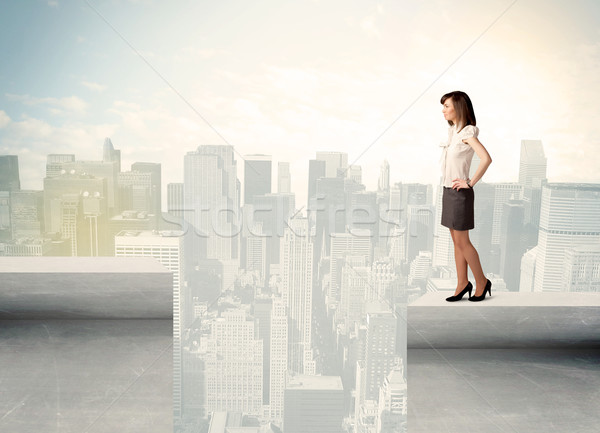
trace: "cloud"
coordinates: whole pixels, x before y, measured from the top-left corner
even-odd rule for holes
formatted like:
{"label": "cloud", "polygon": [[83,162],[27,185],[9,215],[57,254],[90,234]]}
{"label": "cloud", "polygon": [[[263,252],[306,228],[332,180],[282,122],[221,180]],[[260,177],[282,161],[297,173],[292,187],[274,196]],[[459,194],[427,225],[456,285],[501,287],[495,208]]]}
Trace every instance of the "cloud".
{"label": "cloud", "polygon": [[7,99],[13,101],[20,102],[25,105],[30,106],[39,106],[46,107],[52,114],[73,114],[85,112],[88,104],[83,100],[76,96],[72,96],[60,98],[48,97],[41,98],[28,95],[6,94],[5,95]]}
{"label": "cloud", "polygon": [[59,6],[59,2],[54,0],[51,0],[47,2],[47,4],[49,7],[58,8]]}
{"label": "cloud", "polygon": [[11,121],[10,117],[2,110],[0,110],[0,129],[1,129],[7,126]]}
{"label": "cloud", "polygon": [[101,92],[107,89],[107,86],[94,82],[82,81],[80,84],[89,89],[97,92]]}

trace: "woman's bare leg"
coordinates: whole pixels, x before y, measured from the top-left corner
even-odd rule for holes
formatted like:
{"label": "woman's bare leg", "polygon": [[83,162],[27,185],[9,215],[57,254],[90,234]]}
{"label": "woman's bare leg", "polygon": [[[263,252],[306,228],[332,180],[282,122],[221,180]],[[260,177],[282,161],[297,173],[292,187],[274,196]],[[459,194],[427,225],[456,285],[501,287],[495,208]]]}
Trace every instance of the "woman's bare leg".
{"label": "woman's bare leg", "polygon": [[460,249],[456,247],[455,234],[455,230],[450,229],[450,233],[454,244],[454,251],[455,261],[457,273],[457,287],[455,293],[456,296],[459,293],[465,288],[468,283],[468,264]]}
{"label": "woman's bare leg", "polygon": [[[455,251],[458,249],[468,264],[472,271],[476,281],[476,289],[475,296],[479,296],[483,294],[487,281],[482,269],[478,253],[470,241],[468,230],[462,231],[454,230],[453,238],[454,242]],[[457,265],[457,271],[458,269],[458,263]]]}

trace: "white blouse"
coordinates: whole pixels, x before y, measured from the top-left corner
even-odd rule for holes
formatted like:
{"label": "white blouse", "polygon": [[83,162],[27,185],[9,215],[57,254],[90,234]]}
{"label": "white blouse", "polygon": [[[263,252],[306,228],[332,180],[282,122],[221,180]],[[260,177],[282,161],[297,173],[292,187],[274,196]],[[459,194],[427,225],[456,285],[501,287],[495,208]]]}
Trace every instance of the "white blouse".
{"label": "white blouse", "polygon": [[441,179],[441,185],[451,188],[453,179],[469,179],[469,174],[471,162],[474,154],[473,148],[468,144],[462,142],[463,139],[478,136],[479,130],[475,125],[467,125],[459,132],[456,131],[456,125],[448,127],[448,140],[439,145],[442,147],[442,154],[440,160],[442,176]]}

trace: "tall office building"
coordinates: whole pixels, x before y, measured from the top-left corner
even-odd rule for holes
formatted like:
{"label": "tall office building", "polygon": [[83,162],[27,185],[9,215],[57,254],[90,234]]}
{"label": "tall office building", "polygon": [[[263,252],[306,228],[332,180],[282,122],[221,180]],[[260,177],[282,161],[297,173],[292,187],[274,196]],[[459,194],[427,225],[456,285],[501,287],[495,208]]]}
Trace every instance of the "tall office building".
{"label": "tall office building", "polygon": [[363,230],[357,229],[350,233],[332,233],[330,237],[330,266],[329,270],[330,278],[330,284],[328,294],[327,292],[328,301],[340,300],[340,290],[342,271],[347,256],[363,256],[365,259],[365,266],[371,266],[373,255],[373,248],[369,230]]}
{"label": "tall office building", "polygon": [[441,225],[442,200],[443,192],[443,187],[438,187],[436,195],[434,230],[434,232],[432,266],[436,267],[443,266],[453,266],[454,262],[454,248],[449,229]]}
{"label": "tall office building", "polygon": [[78,256],[78,233],[80,230],[83,223],[82,218],[82,213],[80,197],[78,194],[65,194],[61,196],[59,203],[60,217],[60,232],[63,239],[70,239],[70,256]]}
{"label": "tall office building", "polygon": [[192,248],[192,260],[209,259],[229,260],[238,258],[238,252],[237,219],[239,215],[239,182],[237,178],[237,163],[234,158],[233,146],[203,145],[198,147],[197,152],[188,152],[184,158],[184,217],[194,228],[196,242]]}
{"label": "tall office building", "polygon": [[287,308],[289,320],[288,347],[289,358],[288,363],[288,369],[293,372],[303,374],[313,366],[306,365],[306,353],[311,351],[312,317],[312,267],[313,243],[306,218],[299,218],[290,220],[290,227],[285,229],[283,238],[281,240],[280,258],[281,274],[281,288],[282,298]]}
{"label": "tall office building", "polygon": [[418,255],[411,262],[410,266],[410,270],[408,278],[409,284],[414,284],[419,281],[425,281],[427,280],[432,263],[432,253],[429,251],[419,251]]}
{"label": "tall office building", "polygon": [[390,188],[390,167],[389,162],[385,159],[380,169],[380,173],[378,181],[378,191],[388,191]]}
{"label": "tall office building", "polygon": [[351,232],[355,229],[368,229],[371,233],[374,246],[379,240],[379,227],[380,223],[379,216],[379,207],[377,203],[377,192],[359,191],[346,193],[347,200],[346,207],[346,223]]}
{"label": "tall office building", "polygon": [[494,215],[494,211],[498,209],[495,197],[496,189],[494,185],[483,182],[479,182],[475,187],[475,195],[474,212],[475,228],[469,232],[471,241],[477,250],[483,267],[489,273],[494,266],[494,258],[492,242],[492,238]]}
{"label": "tall office building", "polygon": [[379,300],[381,301],[393,303],[392,284],[396,278],[394,267],[394,260],[388,256],[374,261],[371,268],[371,285],[370,285],[372,293],[368,294],[367,301]]}
{"label": "tall office building", "polygon": [[263,340],[258,339],[256,320],[242,307],[224,310],[219,317],[207,319],[207,331],[197,338],[196,343],[187,349],[190,364],[196,364],[201,373],[188,380],[188,371],[193,372],[193,368],[184,370],[185,383],[183,408],[195,402],[189,400],[190,394],[185,389],[190,388],[191,393],[195,393],[202,407],[200,412],[206,415],[215,411],[236,411],[249,415],[262,416],[263,378]]}
{"label": "tall office building", "polygon": [[520,269],[521,269],[520,274],[519,291],[529,293],[533,291],[535,279],[536,263],[538,248],[537,246],[527,251],[522,257]]}
{"label": "tall office building", "polygon": [[[362,184],[362,167],[359,165],[349,165],[345,171],[345,175],[344,177],[356,183],[357,184]],[[343,171],[339,172],[343,174]]]}
{"label": "tall office building", "polygon": [[314,263],[319,263],[322,250],[328,255],[330,250],[330,237],[332,233],[344,233],[346,230],[346,197],[344,179],[340,178],[330,178],[326,177],[317,179],[317,184],[315,205],[310,211],[311,224],[315,220],[315,252]]}
{"label": "tall office building", "polygon": [[11,238],[11,227],[10,214],[11,213],[10,206],[10,191],[0,191],[0,242],[8,242]]}
{"label": "tall office building", "polygon": [[348,154],[344,152],[318,151],[316,154],[316,160],[324,161],[326,165],[325,177],[332,178],[339,177],[339,175],[347,170],[348,166]]}
{"label": "tall office building", "polygon": [[577,292],[600,293],[600,243],[594,245],[578,246],[565,249],[565,256],[562,283],[565,291],[570,292]]}
{"label": "tall office building", "polygon": [[178,217],[183,217],[184,213],[184,194],[183,190],[184,184],[182,183],[168,183],[167,186],[167,212],[171,215]]}
{"label": "tall office building", "polygon": [[257,155],[245,155],[244,174],[244,204],[250,204],[254,203],[254,197],[266,194],[271,193],[272,163],[270,155],[257,154]]}
{"label": "tall office building", "polygon": [[160,218],[162,210],[162,192],[161,190],[162,186],[161,163],[139,162],[134,162],[131,167],[132,172],[146,173],[150,174],[150,209],[149,213],[153,214]]}
{"label": "tall office building", "polygon": [[315,206],[311,202],[316,198],[317,190],[317,180],[321,178],[326,177],[326,162],[322,160],[309,160],[308,188],[307,205],[309,208],[313,208]]}
{"label": "tall office building", "polygon": [[348,327],[354,322],[360,322],[364,316],[365,312],[365,301],[369,296],[371,285],[371,269],[367,261],[368,257],[364,256],[346,256],[340,273],[341,275],[340,299],[339,308],[341,315]]}
{"label": "tall office building", "polygon": [[[182,329],[182,304],[181,300],[183,271],[183,242],[182,233],[165,231],[160,232],[152,231],[122,231],[115,236],[115,257],[151,257],[155,259],[173,274],[173,400],[174,417],[179,418],[182,412],[182,349],[181,345]],[[192,302],[188,302],[188,307]]]}
{"label": "tall office building", "polygon": [[433,190],[432,185],[421,184],[417,183],[404,183],[400,182],[394,184],[390,190],[389,219],[396,222],[406,224],[408,217],[408,205],[429,205],[433,204]]}
{"label": "tall office building", "polygon": [[521,146],[518,183],[524,187],[529,187],[533,186],[534,179],[546,180],[547,161],[541,140],[521,140]]}
{"label": "tall office building", "polygon": [[117,154],[120,155],[119,151],[115,151],[111,154],[113,159],[101,161],[80,161],[64,162],[63,167],[65,173],[77,173],[86,176],[86,175],[98,178],[104,178],[106,181],[106,188],[103,195],[107,200],[108,213],[110,217],[119,211],[118,193],[118,174],[120,171],[120,159],[115,159]]}
{"label": "tall office building", "polygon": [[285,403],[283,429],[284,433],[305,433],[309,432],[322,433],[343,433],[342,427],[344,415],[344,394],[342,382],[340,376],[315,376],[299,375],[291,378],[285,390]]}
{"label": "tall office building", "polygon": [[15,191],[20,190],[20,180],[19,171],[18,156],[14,155],[0,155],[0,191]]}
{"label": "tall office building", "polygon": [[278,162],[278,186],[277,193],[291,193],[291,183],[290,162]]}
{"label": "tall office building", "polygon": [[535,292],[548,291],[553,292],[564,291],[562,273],[567,248],[589,245],[597,245],[600,240],[600,184],[554,183],[549,183],[542,188],[542,195],[539,237],[534,286]]}
{"label": "tall office building", "polygon": [[261,224],[261,229],[266,241],[266,276],[271,274],[271,266],[280,262],[280,241],[284,234],[284,230],[287,226],[288,219],[294,215],[295,207],[295,195],[292,193],[272,193],[268,194],[255,196],[253,206],[244,206],[244,212],[252,214],[250,218],[245,218],[245,222],[250,228],[256,223]]}
{"label": "tall office building", "polygon": [[494,188],[494,204],[492,228],[492,240],[491,238],[492,245],[500,245],[501,229],[504,205],[511,200],[521,200],[523,197],[523,186],[517,183],[495,183],[491,184]]}
{"label": "tall office building", "polygon": [[[262,400],[263,406],[268,406],[270,403],[270,353],[271,346],[270,342],[271,338],[271,322],[273,307],[273,297],[261,294],[256,295],[252,304],[252,308],[251,313],[256,320],[257,333],[258,339],[263,340],[263,393]],[[268,413],[267,409],[264,413]]]}
{"label": "tall office building", "polygon": [[[56,233],[61,232],[62,218],[61,199],[64,194],[74,194],[78,195],[87,192],[90,197],[107,197],[107,180],[101,177],[97,177],[79,172],[74,169],[72,169],[55,177],[46,177],[44,180],[44,208],[45,230],[49,233]],[[108,214],[108,209],[102,209],[103,214]]]}
{"label": "tall office building", "polygon": [[396,226],[393,230],[390,235],[389,246],[389,256],[393,259],[395,264],[400,264],[406,261],[407,256],[406,253],[406,229],[398,226]]}
{"label": "tall office building", "polygon": [[500,252],[500,275],[504,280],[509,291],[518,291],[520,282],[520,268],[522,256],[525,252],[524,208],[523,201],[516,200],[512,200],[504,204],[503,214],[502,218]]}
{"label": "tall office building", "polygon": [[144,211],[155,216],[155,203],[153,203],[151,174],[131,170],[131,171],[118,173],[118,190],[120,207],[122,211],[134,210],[140,212]]}
{"label": "tall office building", "polygon": [[83,226],[82,233],[78,241],[78,255],[83,256],[112,256],[112,251],[108,249],[111,244],[108,239],[108,217],[106,212],[107,204],[106,198],[97,193],[92,195],[88,192],[83,192],[81,199],[81,206],[83,222]]}
{"label": "tall office building", "polygon": [[262,223],[258,223],[255,223],[252,229],[246,239],[246,258],[245,269],[250,272],[255,271],[260,273],[262,283],[267,275],[267,240],[262,231]]}
{"label": "tall office building", "polygon": [[44,213],[43,191],[19,190],[10,193],[11,209],[11,213],[10,217],[11,221],[13,239],[24,237],[34,237],[41,236],[44,232]]}
{"label": "tall office building", "polygon": [[270,327],[270,344],[269,399],[270,419],[279,421],[280,424],[283,418],[285,390],[287,380],[288,362],[288,342],[289,324],[288,309],[285,301],[281,298],[273,298],[273,304]]}
{"label": "tall office building", "polygon": [[433,251],[433,242],[435,209],[432,205],[418,204],[408,204],[407,235],[407,260],[412,261],[418,255],[420,251]]}
{"label": "tall office building", "polygon": [[377,400],[379,393],[379,387],[383,384],[386,377],[392,370],[396,362],[396,340],[397,320],[393,313],[386,304],[375,302],[367,305],[367,323],[366,346],[364,400]]}
{"label": "tall office building", "polygon": [[406,433],[407,429],[407,383],[406,378],[402,364],[394,367],[385,379],[383,384],[380,389],[378,404],[378,412],[376,433]]}
{"label": "tall office building", "polygon": [[543,185],[547,183],[547,159],[545,155],[541,140],[521,140],[521,149],[519,171],[519,184],[523,186],[524,213],[524,221],[526,233],[526,247],[530,248],[537,245],[538,241],[541,200],[541,193]]}
{"label": "tall office building", "polygon": [[111,140],[107,137],[104,141],[103,146],[103,162],[108,163],[114,162],[117,166],[117,173],[121,171],[121,151],[115,149]]}
{"label": "tall office building", "polygon": [[55,177],[61,174],[64,169],[64,163],[73,162],[75,161],[75,154],[47,154],[46,171],[46,177]]}

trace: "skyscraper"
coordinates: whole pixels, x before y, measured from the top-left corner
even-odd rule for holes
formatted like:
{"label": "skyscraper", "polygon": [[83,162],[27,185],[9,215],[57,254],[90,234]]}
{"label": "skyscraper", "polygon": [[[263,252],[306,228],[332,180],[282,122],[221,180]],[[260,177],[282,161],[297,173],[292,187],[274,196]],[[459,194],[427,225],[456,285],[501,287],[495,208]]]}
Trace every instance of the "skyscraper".
{"label": "skyscraper", "polygon": [[253,212],[250,218],[245,218],[245,223],[251,227],[255,223],[261,224],[261,230],[266,242],[266,276],[271,274],[270,269],[271,265],[279,263],[280,257],[280,244],[288,219],[294,214],[295,206],[295,195],[292,193],[271,193],[254,197],[254,203],[251,208],[247,206],[243,207],[245,212]]}
{"label": "skyscraper", "polygon": [[234,158],[233,146],[204,145],[198,147],[197,152],[188,152],[184,158],[184,203],[185,213],[184,218],[194,227],[195,233],[192,260],[207,259],[215,259],[226,260],[238,258],[237,219],[239,215],[239,182],[237,178],[237,164]]}
{"label": "skyscraper", "polygon": [[390,167],[389,162],[385,159],[380,169],[380,173],[378,183],[378,191],[388,191],[390,187]]}
{"label": "skyscraper", "polygon": [[377,400],[379,393],[379,388],[396,363],[396,335],[397,319],[387,305],[377,302],[375,302],[367,305],[367,325],[366,346],[364,399],[369,400]]}
{"label": "skyscraper", "polygon": [[20,190],[11,192],[10,196],[11,204],[11,215],[12,237],[14,238],[34,236],[35,237],[44,234],[44,218],[43,191]]}
{"label": "skyscraper", "polygon": [[307,203],[307,207],[312,208],[313,206],[310,201],[314,200],[317,192],[317,181],[319,178],[326,177],[326,162],[321,160],[309,160],[308,188]]}
{"label": "skyscraper", "polygon": [[352,322],[361,322],[365,312],[365,300],[368,299],[371,289],[371,270],[368,265],[366,256],[345,256],[344,264],[339,273],[341,274],[340,283],[340,298],[339,309],[345,323],[348,327],[352,327]]}
{"label": "skyscraper", "polygon": [[19,171],[18,156],[14,155],[0,155],[0,191],[15,191],[20,190],[20,182]]}
{"label": "skyscraper", "polygon": [[167,212],[174,216],[183,217],[184,213],[184,200],[183,183],[168,183],[167,186]]}
{"label": "skyscraper", "polygon": [[565,291],[570,292],[583,292],[600,293],[600,243],[589,245],[572,247],[565,250],[565,258],[562,282]]}
{"label": "skyscraper", "polygon": [[385,379],[383,384],[380,389],[378,404],[377,433],[405,433],[407,430],[407,382],[402,365],[396,365]]}
{"label": "skyscraper", "polygon": [[371,265],[373,254],[373,248],[372,241],[369,230],[362,229],[357,229],[352,233],[332,233],[329,238],[330,242],[330,267],[329,271],[330,277],[330,286],[327,295],[329,301],[340,300],[340,292],[341,278],[346,256],[361,256],[365,257],[365,266]]}
{"label": "skyscraper", "polygon": [[[183,239],[180,232],[122,231],[115,236],[115,257],[153,257],[173,274],[173,365],[173,405],[175,418],[181,417],[182,407],[182,354],[181,350],[182,324],[182,311],[181,294],[183,271]],[[186,303],[189,307],[191,302]]]}
{"label": "skyscraper", "polygon": [[407,235],[407,258],[410,262],[418,255],[420,251],[433,251],[434,218],[435,210],[432,205],[418,204],[408,204]]}
{"label": "skyscraper", "polygon": [[64,163],[71,162],[75,161],[75,154],[47,154],[46,171],[46,177],[55,177],[61,174],[61,173],[64,168]]}
{"label": "skyscraper", "polygon": [[291,193],[291,184],[290,163],[288,162],[278,162],[278,186],[277,193]]}
{"label": "skyscraper", "polygon": [[316,154],[316,160],[324,161],[326,165],[325,177],[332,178],[339,177],[339,174],[345,171],[348,167],[348,154],[344,152],[318,151]]}
{"label": "skyscraper", "polygon": [[313,243],[306,218],[296,218],[289,221],[290,227],[286,228],[281,243],[280,255],[281,277],[281,290],[283,302],[287,307],[289,322],[288,345],[288,369],[293,372],[303,374],[307,371],[313,369],[313,365],[306,365],[306,354],[311,351],[312,309],[312,270]]}
{"label": "skyscraper", "polygon": [[257,155],[245,155],[244,174],[244,204],[250,204],[254,203],[254,197],[266,194],[271,193],[272,162],[270,155],[255,154]]}
{"label": "skyscraper", "polygon": [[270,359],[269,398],[270,418],[279,422],[283,419],[285,390],[287,378],[288,364],[288,344],[289,324],[288,309],[286,303],[283,298],[273,298],[273,306],[270,327],[271,331],[270,344]]}
{"label": "skyscraper", "polygon": [[516,200],[512,200],[504,204],[501,231],[501,238],[500,249],[501,253],[500,262],[500,274],[504,280],[509,291],[518,291],[520,279],[520,266],[522,257],[525,251],[524,226],[524,206],[522,201]]}
{"label": "skyscraper", "polygon": [[578,246],[599,244],[600,240],[600,184],[554,183],[550,183],[543,186],[542,193],[540,224],[535,271],[535,278],[533,290],[537,292],[546,291],[554,292],[559,291],[564,291],[562,274],[566,249]]}
{"label": "skyscraper", "polygon": [[344,414],[343,409],[344,392],[340,376],[315,376],[299,375],[290,379],[285,391],[285,404],[283,430],[287,433],[306,433],[310,432],[321,433],[341,433]]}
{"label": "skyscraper", "polygon": [[157,218],[160,218],[162,209],[162,194],[161,165],[160,163],[140,162],[134,162],[131,167],[132,172],[146,173],[150,174],[150,208],[149,213],[156,215]]}
{"label": "skyscraper", "polygon": [[[107,139],[108,143],[105,140],[104,149],[105,160],[101,161],[86,161],[78,160],[63,163],[63,170],[67,173],[77,173],[83,175],[89,175],[98,178],[102,178],[106,179],[106,188],[103,196],[106,197],[109,217],[118,212],[119,208],[118,197],[118,176],[121,167],[120,156],[120,151],[113,149],[109,139]],[[109,159],[106,159],[108,154]]]}
{"label": "skyscraper", "polygon": [[[219,317],[207,319],[207,331],[197,338],[197,343],[188,347],[190,360],[203,368],[202,379],[206,385],[200,386],[196,385],[203,398],[203,413],[207,414],[216,411],[235,411],[257,416],[262,415],[263,381],[263,341],[257,338],[257,325],[255,319],[241,306],[237,308],[230,308],[222,312]],[[191,387],[193,382],[185,380],[185,384]],[[184,395],[184,406],[188,404],[186,395]],[[187,377],[187,369],[183,376]]]}
{"label": "skyscraper", "polygon": [[133,171],[121,172],[118,175],[118,188],[119,200],[121,211],[126,211],[133,210],[141,212],[142,211],[155,215],[155,203],[153,203],[152,190],[152,181],[150,173],[145,173],[132,170]]}
{"label": "skyscraper", "polygon": [[11,214],[10,207],[10,191],[0,191],[0,242],[7,241],[11,240],[11,223],[10,218]]}
{"label": "skyscraper", "polygon": [[518,183],[524,187],[529,187],[533,186],[533,179],[546,180],[547,161],[541,140],[522,140],[521,145]]}
{"label": "skyscraper", "polygon": [[[78,195],[83,192],[87,192],[92,196],[107,197],[107,180],[101,177],[97,177],[87,174],[82,174],[74,169],[72,169],[67,172],[54,177],[46,177],[44,180],[44,206],[45,230],[49,233],[57,233],[61,232],[62,218],[61,203],[61,197],[65,194],[74,194]],[[103,209],[103,214],[108,214],[107,209]]]}

